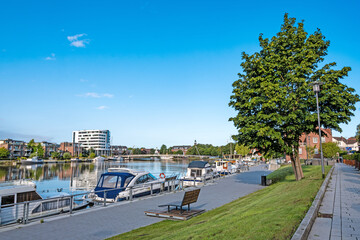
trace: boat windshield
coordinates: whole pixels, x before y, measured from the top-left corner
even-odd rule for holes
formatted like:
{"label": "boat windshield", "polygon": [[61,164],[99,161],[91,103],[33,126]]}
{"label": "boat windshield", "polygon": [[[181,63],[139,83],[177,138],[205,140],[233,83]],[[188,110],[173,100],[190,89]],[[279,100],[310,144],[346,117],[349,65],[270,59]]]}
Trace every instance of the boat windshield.
{"label": "boat windshield", "polygon": [[109,188],[116,188],[116,187],[120,188],[121,186],[121,177],[116,176],[112,175],[104,175],[104,177],[103,175],[99,181],[98,186],[98,187]]}
{"label": "boat windshield", "polygon": [[133,176],[131,177],[126,178],[125,182],[124,183],[124,188],[127,187],[127,186],[131,181],[134,177]]}

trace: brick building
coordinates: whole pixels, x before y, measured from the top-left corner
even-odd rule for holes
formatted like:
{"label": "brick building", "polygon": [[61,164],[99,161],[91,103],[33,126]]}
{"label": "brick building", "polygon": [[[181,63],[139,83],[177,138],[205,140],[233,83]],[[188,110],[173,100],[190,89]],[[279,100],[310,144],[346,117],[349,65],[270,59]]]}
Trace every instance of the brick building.
{"label": "brick building", "polygon": [[122,155],[123,153],[127,153],[128,149],[126,146],[114,145],[113,144],[110,148],[111,152],[111,155]]}
{"label": "brick building", "polygon": [[82,153],[82,148],[79,144],[79,143],[66,142],[62,142],[59,147],[58,150],[61,154],[61,155],[66,152],[68,152],[73,156],[79,157],[79,154]]}
{"label": "brick building", "polygon": [[59,147],[59,145],[55,143],[52,143],[44,141],[40,143],[42,147],[44,150],[44,158],[48,158],[51,157],[51,153],[53,152],[57,152],[57,151]]}
{"label": "brick building", "polygon": [[[316,158],[320,158],[320,141],[318,133],[314,133],[306,134],[304,132],[300,138],[299,155],[300,159],[307,159],[307,155],[306,146],[315,147],[313,157]],[[332,142],[333,136],[332,138],[332,133],[331,129],[321,129],[322,131],[322,135],[321,139],[322,143]]]}
{"label": "brick building", "polygon": [[0,148],[4,148],[8,150],[10,152],[9,159],[15,159],[19,157],[29,157],[30,155],[31,150],[27,148],[27,143],[26,143],[23,141],[8,139],[4,139],[6,140],[0,140]]}

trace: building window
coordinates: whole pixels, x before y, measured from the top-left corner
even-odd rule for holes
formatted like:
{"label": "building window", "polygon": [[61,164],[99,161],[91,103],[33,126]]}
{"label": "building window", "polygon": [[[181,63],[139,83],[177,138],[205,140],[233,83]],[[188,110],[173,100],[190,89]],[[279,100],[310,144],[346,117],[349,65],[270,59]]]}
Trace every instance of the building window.
{"label": "building window", "polygon": [[319,152],[319,151],[316,147],[314,150],[314,154],[318,154]]}
{"label": "building window", "polygon": [[318,138],[317,137],[313,137],[313,143],[318,143]]}
{"label": "building window", "polygon": [[299,154],[302,154],[302,148],[299,148]]}
{"label": "building window", "polygon": [[325,137],[321,137],[322,144],[323,143],[325,142]]}

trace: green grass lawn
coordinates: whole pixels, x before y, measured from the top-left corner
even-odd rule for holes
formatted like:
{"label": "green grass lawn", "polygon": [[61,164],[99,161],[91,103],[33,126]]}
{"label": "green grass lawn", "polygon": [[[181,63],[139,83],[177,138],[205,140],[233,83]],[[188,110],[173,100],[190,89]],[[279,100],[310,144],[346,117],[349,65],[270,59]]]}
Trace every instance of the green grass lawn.
{"label": "green grass lawn", "polygon": [[[294,175],[289,175],[277,183],[227,204],[186,221],[175,221],[167,220],[141,228],[116,236],[110,239],[290,239],[305,215],[317,193],[323,181],[321,174],[321,166],[303,166],[305,178],[298,182],[294,180]],[[330,170],[331,166],[326,166],[326,173]],[[201,201],[206,201],[206,199],[201,199]]]}

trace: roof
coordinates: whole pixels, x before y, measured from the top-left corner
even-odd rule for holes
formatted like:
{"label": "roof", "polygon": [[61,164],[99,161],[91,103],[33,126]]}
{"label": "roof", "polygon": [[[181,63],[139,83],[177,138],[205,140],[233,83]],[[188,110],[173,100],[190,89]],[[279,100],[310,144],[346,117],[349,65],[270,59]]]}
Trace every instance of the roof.
{"label": "roof", "polygon": [[189,163],[188,168],[201,168],[210,167],[210,164],[208,162],[204,161],[193,161]]}

